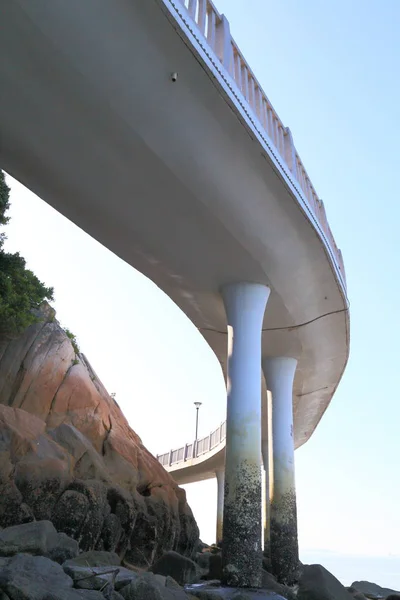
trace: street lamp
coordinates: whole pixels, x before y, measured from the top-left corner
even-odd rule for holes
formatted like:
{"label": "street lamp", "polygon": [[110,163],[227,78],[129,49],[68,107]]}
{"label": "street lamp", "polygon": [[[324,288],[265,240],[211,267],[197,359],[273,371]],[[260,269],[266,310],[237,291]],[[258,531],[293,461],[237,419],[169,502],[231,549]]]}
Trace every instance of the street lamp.
{"label": "street lamp", "polygon": [[194,402],[194,404],[196,407],[196,427],[195,440],[197,443],[198,433],[198,421],[199,409],[202,404],[201,402]]}

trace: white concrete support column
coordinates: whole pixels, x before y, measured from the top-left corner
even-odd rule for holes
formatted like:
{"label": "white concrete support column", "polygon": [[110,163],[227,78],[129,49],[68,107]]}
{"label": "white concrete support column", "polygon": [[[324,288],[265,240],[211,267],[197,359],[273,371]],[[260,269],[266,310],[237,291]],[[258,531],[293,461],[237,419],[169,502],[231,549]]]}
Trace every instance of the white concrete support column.
{"label": "white concrete support column", "polygon": [[216,544],[221,547],[223,536],[223,518],[224,496],[225,474],[225,468],[220,469],[216,470],[217,488],[217,511],[216,534]]}
{"label": "white concrete support column", "polygon": [[262,529],[261,512],[261,338],[263,318],[270,291],[267,286],[249,283],[239,283],[224,287],[222,293],[227,317],[228,331],[227,406],[225,483],[222,556],[223,570],[223,583],[230,586],[245,587],[261,587],[262,556],[261,539]]}
{"label": "white concrete support column", "polygon": [[297,363],[296,359],[284,357],[263,359],[263,369],[268,389],[272,395],[273,474],[271,496],[270,542],[272,569],[273,573],[281,583],[292,584],[296,579],[299,565],[298,548],[297,518],[294,460],[293,415],[293,382]]}
{"label": "white concrete support column", "polygon": [[264,558],[269,570],[271,567],[270,531],[271,507],[271,494],[272,472],[273,465],[272,460],[273,451],[272,444],[272,394],[268,389],[263,410],[263,432],[264,436],[262,440],[262,453],[264,472],[265,473],[264,480],[263,500],[264,506]]}

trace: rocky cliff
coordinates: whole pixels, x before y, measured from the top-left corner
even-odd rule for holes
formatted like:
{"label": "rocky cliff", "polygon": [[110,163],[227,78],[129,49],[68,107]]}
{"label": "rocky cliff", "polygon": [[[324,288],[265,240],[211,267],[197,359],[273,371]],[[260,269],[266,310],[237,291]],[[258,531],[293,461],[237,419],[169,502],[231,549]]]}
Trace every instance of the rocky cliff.
{"label": "rocky cliff", "polygon": [[78,541],[81,550],[100,550],[115,551],[128,562],[140,566],[149,566],[166,550],[175,550],[184,555],[191,555],[198,540],[198,529],[186,499],[185,493],[142,444],[140,438],[130,427],[116,402],[111,398],[84,356],[76,353],[70,340],[55,318],[54,310],[45,304],[40,313],[41,321],[31,326],[17,340],[0,340],[0,528],[35,520],[51,520],[59,532],[64,532]]}

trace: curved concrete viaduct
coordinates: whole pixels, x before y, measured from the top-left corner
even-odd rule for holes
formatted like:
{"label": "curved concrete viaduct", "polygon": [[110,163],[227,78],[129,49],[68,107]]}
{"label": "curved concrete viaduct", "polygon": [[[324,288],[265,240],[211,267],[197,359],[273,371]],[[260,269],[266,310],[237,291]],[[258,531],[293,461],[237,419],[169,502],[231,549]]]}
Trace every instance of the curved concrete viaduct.
{"label": "curved concrete viaduct", "polygon": [[[259,523],[244,511],[249,499],[238,500],[240,476],[250,478],[256,513],[259,507],[257,465],[259,461],[261,429],[267,446],[266,426],[261,427],[260,380],[266,417],[266,386],[261,375],[261,360],[284,410],[276,410],[275,432],[282,432],[273,460],[290,461],[275,468],[275,499],[277,531],[275,541],[276,571],[280,570],[279,494],[287,494],[288,481],[278,483],[279,473],[289,471],[293,453],[292,418],[296,448],[309,439],[330,401],[344,371],[349,351],[349,318],[343,262],[328,225],[325,212],[294,145],[290,132],[281,121],[231,36],[228,21],[209,0],[88,0],[81,2],[15,0],[2,8],[3,31],[0,40],[2,99],[0,106],[0,164],[4,169],[81,228],[156,283],[194,323],[214,351],[228,379],[228,416],[227,451],[230,447],[229,494],[225,489],[225,506],[236,505],[236,510],[224,516],[225,576],[227,584],[259,585],[261,569]],[[248,562],[244,565],[227,532],[241,526],[247,519],[256,525],[248,527]],[[239,477],[235,463],[248,466]],[[291,565],[282,567],[289,574]]]}

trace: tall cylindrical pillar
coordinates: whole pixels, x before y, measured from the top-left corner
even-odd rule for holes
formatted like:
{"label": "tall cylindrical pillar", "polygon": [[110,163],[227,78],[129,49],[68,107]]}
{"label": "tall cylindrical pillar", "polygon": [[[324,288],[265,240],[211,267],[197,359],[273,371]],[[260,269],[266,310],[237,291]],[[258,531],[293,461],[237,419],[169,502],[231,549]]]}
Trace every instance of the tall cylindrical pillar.
{"label": "tall cylindrical pillar", "polygon": [[298,360],[286,357],[276,357],[263,360],[263,369],[267,385],[272,395],[273,474],[271,496],[270,542],[271,550],[271,558],[273,574],[283,583],[290,584],[294,583],[297,576],[299,563],[298,550],[297,516],[295,482],[294,456],[293,417],[293,381]]}
{"label": "tall cylindrical pillar", "polygon": [[228,333],[227,402],[225,485],[223,525],[223,543],[222,547],[223,583],[230,586],[247,587],[261,587],[262,556],[261,539],[261,363],[261,336],[264,313],[270,291],[268,287],[260,284],[240,283],[224,287],[222,293],[227,317]]}
{"label": "tall cylindrical pillar", "polygon": [[221,547],[223,536],[223,519],[224,497],[225,471],[225,468],[220,469],[216,470],[217,486],[217,511],[216,534],[216,544]]}

